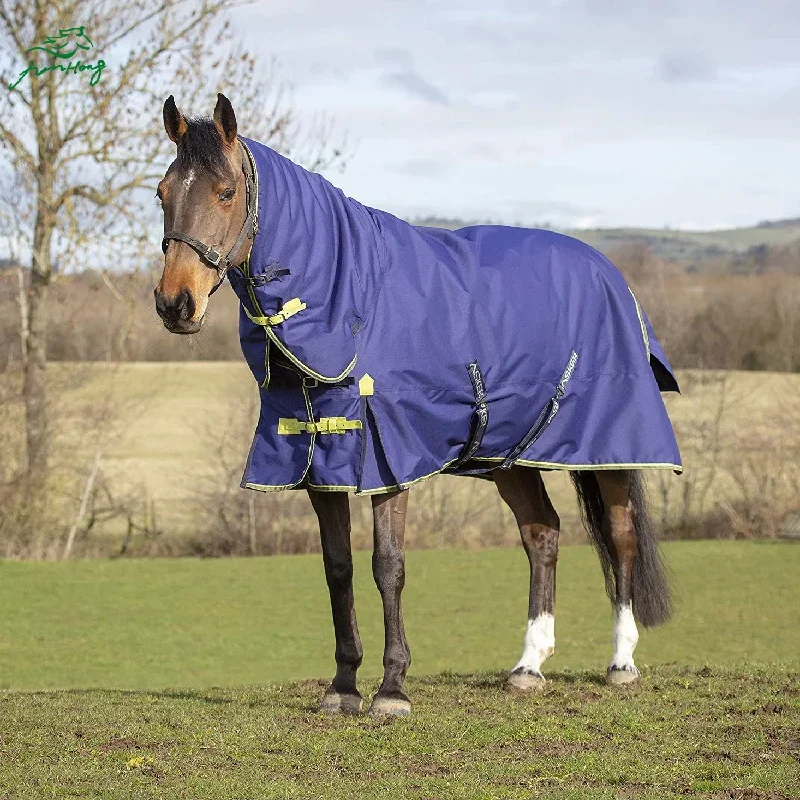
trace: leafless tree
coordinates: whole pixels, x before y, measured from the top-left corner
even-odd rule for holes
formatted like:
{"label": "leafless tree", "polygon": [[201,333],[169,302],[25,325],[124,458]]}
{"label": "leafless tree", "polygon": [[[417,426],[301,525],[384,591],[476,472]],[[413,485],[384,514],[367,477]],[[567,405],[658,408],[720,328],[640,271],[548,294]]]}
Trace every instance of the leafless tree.
{"label": "leafless tree", "polygon": [[33,215],[27,233],[31,269],[27,292],[28,330],[24,383],[28,482],[33,485],[46,480],[49,442],[45,376],[49,291],[59,265],[68,270],[92,251],[130,262],[146,251],[145,240],[152,240],[152,217],[144,211],[143,199],[162,176],[174,147],[162,133],[161,108],[165,94],[176,93],[184,108],[208,108],[215,91],[224,91],[236,103],[242,129],[315,169],[342,162],[342,148],[330,145],[330,126],[324,119],[304,128],[292,107],[290,85],[236,41],[228,16],[236,0],[133,0],[124,6],[110,0],[0,0],[0,61],[4,86],[0,93],[0,150],[22,185],[30,186]]}

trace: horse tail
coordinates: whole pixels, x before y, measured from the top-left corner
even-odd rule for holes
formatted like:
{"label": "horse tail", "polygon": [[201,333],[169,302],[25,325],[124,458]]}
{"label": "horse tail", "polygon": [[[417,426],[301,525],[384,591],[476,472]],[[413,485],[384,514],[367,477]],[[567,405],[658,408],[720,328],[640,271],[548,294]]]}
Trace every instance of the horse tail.
{"label": "horse tail", "polygon": [[[645,627],[653,627],[665,623],[672,616],[672,601],[666,566],[659,548],[657,535],[652,525],[648,511],[645,484],[640,471],[627,471],[629,482],[629,496],[632,508],[637,545],[637,551],[632,568],[632,605],[635,618]],[[612,603],[616,603],[615,557],[608,527],[604,525],[604,505],[596,475],[590,471],[572,471],[571,475],[578,497],[582,520],[592,543],[599,556],[604,576],[606,591]]]}

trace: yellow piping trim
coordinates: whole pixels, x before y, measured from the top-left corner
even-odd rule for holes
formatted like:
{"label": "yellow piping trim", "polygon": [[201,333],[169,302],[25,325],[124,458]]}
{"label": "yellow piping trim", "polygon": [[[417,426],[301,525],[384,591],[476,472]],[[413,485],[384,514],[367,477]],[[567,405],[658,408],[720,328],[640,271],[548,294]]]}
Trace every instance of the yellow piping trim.
{"label": "yellow piping trim", "polygon": [[[312,430],[308,449],[307,464],[299,480],[290,486],[290,488],[294,488],[304,481],[311,465],[316,438],[316,434]],[[313,411],[307,389],[305,386],[301,386],[306,406],[307,413],[309,420],[313,420]]]}
{"label": "yellow piping trim", "polygon": [[[357,360],[356,354],[350,363],[340,375],[333,377],[324,376],[309,367],[296,358],[280,340],[270,326],[264,326],[267,336],[292,363],[303,371],[323,382],[336,383],[348,375],[355,365]],[[263,316],[264,314],[259,304],[252,286],[248,281],[247,287],[250,298],[254,308]],[[244,273],[246,277],[250,278],[250,258],[249,253],[244,265]],[[245,312],[249,318],[253,318],[245,306]],[[313,419],[313,415],[309,415],[309,419]]]}
{"label": "yellow piping trim", "polygon": [[247,488],[259,491],[268,492],[276,492],[296,488],[298,484],[274,485],[266,485],[250,483],[249,482],[244,485]]}
{"label": "yellow piping trim", "polygon": [[339,486],[333,485],[322,485],[308,484],[309,488],[319,491],[329,491],[354,490],[358,496],[362,496],[404,490],[414,485],[430,478],[440,473],[459,459],[456,458],[449,461],[441,468],[428,474],[408,482],[370,489],[363,490],[358,492],[356,486],[351,486],[343,485]]}
{"label": "yellow piping trim", "polygon": [[261,383],[261,388],[267,389],[269,385],[271,374],[271,369],[269,360],[270,342],[269,338],[265,338],[265,378],[262,384]]}
{"label": "yellow piping trim", "polygon": [[[622,463],[600,464],[562,464],[551,462],[543,462],[520,459],[513,463],[523,466],[571,471],[594,470],[620,470],[625,469],[629,470],[652,469],[669,469],[679,472],[683,472],[683,466],[664,462],[644,463]],[[471,460],[494,462],[503,462],[503,457],[476,457]]]}
{"label": "yellow piping trim", "polygon": [[[670,469],[678,473],[683,472],[683,466],[665,463],[628,464],[578,465],[557,464],[552,462],[539,462],[527,461],[520,459],[514,463],[519,466],[542,468],[558,469],[564,471],[598,470],[645,469]],[[359,491],[356,486],[346,485],[324,485],[308,484],[308,488],[317,491],[353,491],[360,496],[403,490],[436,475],[441,473],[457,459],[446,463],[441,469],[409,482]],[[472,460],[503,462],[504,458],[499,457],[476,457]],[[248,488],[258,488],[258,487],[247,484]]]}
{"label": "yellow piping trim", "polygon": [[309,483],[307,488],[317,491],[351,491],[357,492],[357,486],[353,485],[318,485]]}
{"label": "yellow piping trim", "polygon": [[357,361],[357,355],[355,355],[349,365],[338,376],[330,377],[322,375],[306,365],[297,358],[279,339],[271,327],[265,327],[266,334],[270,339],[287,358],[296,366],[309,375],[316,378],[322,382],[331,383],[335,383],[341,380],[351,372]]}
{"label": "yellow piping trim", "polygon": [[641,308],[637,298],[630,287],[628,287],[631,294],[634,300],[637,314],[640,324],[648,360],[649,361],[651,353],[648,332],[644,320]]}

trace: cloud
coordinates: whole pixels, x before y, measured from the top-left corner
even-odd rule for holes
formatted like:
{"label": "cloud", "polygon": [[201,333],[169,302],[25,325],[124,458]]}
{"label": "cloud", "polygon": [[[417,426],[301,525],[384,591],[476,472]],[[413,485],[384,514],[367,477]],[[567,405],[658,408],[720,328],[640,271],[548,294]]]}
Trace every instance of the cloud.
{"label": "cloud", "polygon": [[413,57],[409,50],[405,48],[392,47],[376,48],[374,54],[375,60],[380,63],[407,69],[411,69],[413,64]]}
{"label": "cloud", "polygon": [[681,84],[686,83],[701,83],[713,81],[716,77],[716,69],[702,54],[693,52],[674,52],[662,54],[657,64],[657,73],[660,79],[667,83]]}
{"label": "cloud", "polygon": [[413,70],[408,69],[403,71],[386,74],[380,79],[383,84],[405,90],[410,95],[418,97],[429,103],[447,106],[450,102],[448,96]]}
{"label": "cloud", "polygon": [[649,16],[653,14],[664,15],[674,14],[678,9],[678,4],[673,0],[583,0],[580,4],[588,13],[600,16],[609,16],[630,17],[645,14]]}
{"label": "cloud", "polygon": [[432,179],[443,177],[449,170],[450,166],[441,160],[433,158],[409,158],[399,163],[391,165],[390,169],[395,172],[410,176]]}
{"label": "cloud", "polygon": [[387,210],[525,219],[596,220],[605,224],[677,225],[686,220],[712,225],[721,219],[742,223],[800,214],[797,176],[800,172],[800,116],[800,57],[797,45],[800,11],[799,0],[593,0],[500,0],[383,1],[353,0],[344,5],[317,0],[276,3],[259,0],[234,13],[240,30],[252,49],[277,58],[297,88],[294,100],[304,119],[325,110],[359,147],[344,173],[330,175],[351,196]]}

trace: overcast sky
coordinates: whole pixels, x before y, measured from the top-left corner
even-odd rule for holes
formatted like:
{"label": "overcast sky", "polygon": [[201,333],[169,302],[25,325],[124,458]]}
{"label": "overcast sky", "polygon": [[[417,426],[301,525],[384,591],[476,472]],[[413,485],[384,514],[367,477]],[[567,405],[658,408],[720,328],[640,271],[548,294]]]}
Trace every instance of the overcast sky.
{"label": "overcast sky", "polygon": [[236,22],[247,43],[268,59],[275,55],[296,87],[296,100],[303,113],[329,111],[356,147],[345,173],[328,176],[347,193],[367,204],[407,216],[432,214],[518,223],[584,227],[618,225],[700,228],[753,224],[761,220],[800,216],[800,0],[344,0],[262,0],[237,12]]}

